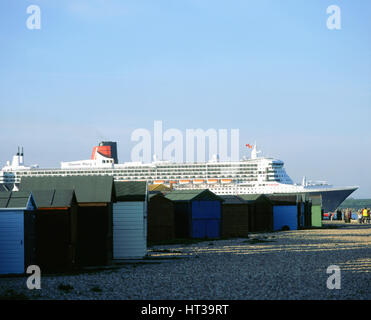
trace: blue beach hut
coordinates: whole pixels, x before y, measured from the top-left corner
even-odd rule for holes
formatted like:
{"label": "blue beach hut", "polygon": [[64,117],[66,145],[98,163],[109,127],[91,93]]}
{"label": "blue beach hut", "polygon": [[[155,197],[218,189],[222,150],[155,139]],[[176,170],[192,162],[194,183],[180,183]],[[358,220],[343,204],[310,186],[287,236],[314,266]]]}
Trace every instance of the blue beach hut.
{"label": "blue beach hut", "polygon": [[174,203],[174,212],[175,234],[175,238],[220,238],[221,229],[221,209],[222,199],[207,189],[201,190],[177,190],[170,192],[165,197]]}
{"label": "blue beach hut", "polygon": [[301,218],[299,212],[302,211],[298,207],[299,204],[298,204],[296,196],[282,196],[270,195],[267,197],[271,200],[273,207],[273,230],[276,231],[281,230],[284,228],[289,228],[289,230],[297,230],[301,223]]}
{"label": "blue beach hut", "polygon": [[35,258],[34,254],[35,244],[34,223],[36,206],[31,192],[0,192],[0,274],[23,274],[29,265],[34,264]]}

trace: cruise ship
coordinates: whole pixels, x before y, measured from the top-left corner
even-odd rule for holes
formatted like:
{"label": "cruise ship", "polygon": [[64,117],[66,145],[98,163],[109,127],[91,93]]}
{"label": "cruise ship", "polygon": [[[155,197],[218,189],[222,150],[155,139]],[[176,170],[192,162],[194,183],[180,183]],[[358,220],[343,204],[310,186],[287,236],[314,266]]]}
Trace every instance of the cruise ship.
{"label": "cruise ship", "polygon": [[67,162],[61,162],[61,167],[42,169],[37,166],[25,166],[23,150],[19,148],[17,153],[12,160],[7,162],[0,172],[0,184],[9,190],[17,190],[22,177],[37,176],[43,177],[50,176],[97,175],[112,175],[115,181],[146,181],[150,184],[164,184],[176,189],[208,189],[219,195],[246,194],[286,194],[293,193],[297,194],[322,195],[322,203],[324,212],[332,212],[351,194],[359,187],[335,187],[324,182],[310,182],[304,177],[301,184],[294,183],[285,170],[283,161],[271,158],[260,156],[256,144],[252,146],[248,145],[251,149],[251,158],[238,161],[219,161],[217,154],[209,162],[197,163],[178,163],[167,161],[157,161],[154,155],[154,161],[150,163],[130,162],[119,164],[117,157],[117,146],[116,142],[107,141],[95,146],[90,159],[86,160]]}

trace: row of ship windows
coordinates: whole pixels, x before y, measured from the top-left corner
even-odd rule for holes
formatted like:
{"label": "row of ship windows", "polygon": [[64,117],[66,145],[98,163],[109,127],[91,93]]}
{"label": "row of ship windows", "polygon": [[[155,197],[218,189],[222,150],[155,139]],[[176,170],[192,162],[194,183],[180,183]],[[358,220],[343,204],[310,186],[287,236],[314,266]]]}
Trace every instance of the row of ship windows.
{"label": "row of ship windows", "polygon": [[[115,174],[113,177],[116,179],[126,179],[134,180],[138,179],[147,180],[170,180],[193,179],[223,179],[227,178],[239,182],[251,182],[258,181],[258,178],[256,176],[236,175],[224,175],[220,176],[216,175],[199,176],[195,175],[177,176],[152,176],[132,175],[128,176]],[[263,181],[272,182],[280,182],[285,180],[277,177],[268,178],[267,176]],[[111,176],[113,175],[103,174],[105,173],[101,173],[97,175],[106,176]],[[13,177],[12,180],[18,180],[22,177]],[[73,176],[77,174],[66,174],[62,176]],[[36,174],[35,176],[43,176],[43,174]],[[48,176],[53,176],[52,174]]]}
{"label": "row of ship windows", "polygon": [[[130,174],[137,173],[153,175],[158,174],[186,173],[197,174],[205,174],[205,171],[197,170],[186,170],[180,171],[182,170],[166,171],[153,171],[135,170],[131,171],[121,170],[102,170],[98,171],[94,170],[95,171],[87,170],[74,171],[43,171],[23,172],[16,172],[17,175],[21,175],[44,174],[59,174],[63,173],[67,174],[86,173],[92,174],[95,173],[106,173],[113,174],[117,173],[124,174]],[[259,171],[247,171],[225,170],[208,170],[207,173],[214,174],[225,174],[229,173],[234,174],[234,173],[245,174],[254,174],[258,173],[261,174],[265,174],[265,172]]]}
{"label": "row of ship windows", "polygon": [[[173,178],[175,177],[169,178],[163,177],[159,178],[151,177],[136,177],[130,176],[132,177],[122,176],[118,176],[114,177],[117,179],[128,180],[162,180],[181,179],[185,177],[179,178]],[[254,179],[248,179],[238,180],[234,179],[234,181],[238,183],[247,182],[255,182],[258,180]],[[281,179],[276,179],[274,180],[265,180],[268,182],[281,182]],[[187,177],[190,179],[196,179],[199,177]],[[16,182],[20,182],[20,178],[18,178],[17,177]],[[266,186],[266,184],[260,184],[257,186]],[[217,179],[219,177],[210,177],[211,179],[213,178]],[[222,177],[225,178],[236,178],[234,177]],[[254,187],[252,184],[251,187]],[[7,181],[10,182],[12,181]]]}
{"label": "row of ship windows", "polygon": [[[210,171],[214,170],[218,171],[219,170],[223,170],[227,169],[232,170],[250,170],[255,171],[253,170],[275,171],[281,168],[274,168],[262,166],[230,166],[226,165],[224,166],[218,166],[214,167],[208,166],[185,166],[175,167],[163,166],[165,167],[160,166],[152,168],[135,167],[121,168],[115,168],[115,171],[136,171],[136,170],[149,172],[147,171],[157,171],[155,170],[161,171],[165,171],[169,170],[172,171],[195,170],[202,170],[200,171],[210,170]],[[112,160],[102,160],[106,163],[112,163]],[[22,172],[18,172],[16,173],[20,173]],[[76,170],[78,170],[77,167]]]}
{"label": "row of ship windows", "polygon": [[[156,176],[144,176],[137,174],[133,174],[129,176],[115,174],[114,177],[121,179],[204,179],[205,175],[200,176],[194,175],[171,176],[164,176],[160,175]],[[243,178],[243,181],[256,181],[257,177],[255,176],[239,175],[224,175],[221,177],[217,175],[207,175],[207,178],[215,179],[222,178]],[[266,177],[265,181],[275,181],[280,182],[282,179],[279,177]],[[103,175],[109,175],[109,174],[101,172],[98,174]],[[75,172],[74,174],[84,174],[84,172]],[[41,175],[45,175],[42,173],[38,174],[35,174],[36,176]],[[66,176],[68,176],[73,175],[73,174],[66,174]],[[52,175],[54,174],[49,174]]]}
{"label": "row of ship windows", "polygon": [[[171,176],[165,176],[161,175],[155,176],[145,176],[137,174],[133,174],[129,176],[115,174],[114,177],[121,178],[129,178],[129,177],[145,179],[177,179],[192,178],[205,179],[205,175],[199,176],[201,175],[193,175]],[[240,175],[207,175],[206,179],[207,178],[215,179],[222,178],[246,178],[245,181],[249,181],[249,180],[253,181],[257,179],[258,178],[254,176]],[[88,174],[83,172],[79,173],[75,172],[77,173],[71,174],[64,174],[64,176],[70,176],[82,174]],[[96,174],[101,175],[112,176],[106,173],[94,173]],[[45,173],[41,173],[39,174],[34,174],[31,176],[39,176],[44,175],[44,174]],[[52,176],[55,174],[45,174],[45,175],[49,175]]]}
{"label": "row of ship windows", "polygon": [[170,169],[185,168],[191,168],[189,167],[196,168],[203,168],[201,169],[210,168],[219,168],[224,167],[222,168],[229,167],[239,168],[243,167],[245,168],[258,167],[258,165],[256,164],[227,164],[223,165],[199,164],[194,164],[190,163],[186,165],[170,165],[172,166],[166,165],[157,165],[157,168],[166,168]]}
{"label": "row of ship windows", "polygon": [[[147,168],[131,166],[127,168],[130,170],[182,170],[188,170],[188,169],[192,170],[196,169],[201,170],[216,170],[223,169],[227,168],[237,170],[235,169],[251,170],[255,170],[258,168],[263,168],[263,167],[256,165],[226,165],[212,166],[189,165],[185,166],[159,166]],[[120,168],[117,168],[117,170],[120,170]],[[124,169],[126,168],[121,168],[122,169],[126,170]]]}
{"label": "row of ship windows", "polygon": [[[152,178],[159,177],[168,178],[166,177],[172,178],[176,178],[201,177],[201,178],[206,176],[209,177],[217,177],[221,175],[231,177],[248,177],[255,178],[258,176],[251,174],[237,174],[233,172],[228,173],[222,173],[218,174],[212,173],[204,174],[206,173],[198,174],[194,174],[196,173],[190,174],[185,173],[182,175],[170,175],[169,173],[165,174],[159,174],[159,173],[151,175],[145,177]],[[105,175],[124,176],[125,173],[99,171],[94,172],[80,171],[76,171],[74,172],[67,172],[63,173],[66,175],[89,174],[101,174]],[[31,176],[38,175],[60,175],[60,172],[33,172]],[[130,176],[137,177],[143,176],[143,174],[137,173],[131,173]],[[28,174],[23,174],[26,175]],[[21,176],[23,175],[18,175]]]}
{"label": "row of ship windows", "polygon": [[[132,170],[118,169],[114,170],[117,172],[124,173],[137,172],[148,173],[159,172],[163,171],[168,172],[169,169],[171,172],[178,171],[182,172],[186,171],[197,172],[204,172],[206,167],[193,167],[191,168],[188,166],[183,167],[175,167],[177,168],[169,167],[158,167],[156,171],[156,169],[147,169],[139,168]],[[231,166],[226,165],[224,166],[220,166],[213,168],[208,166],[206,169],[208,172],[231,171],[235,172],[236,170],[240,170],[240,172],[256,172],[257,166],[256,164],[254,168],[251,168],[251,165],[247,167],[243,168],[242,166],[231,167]],[[277,171],[275,169],[267,168],[260,168],[264,171],[259,170],[259,173],[273,173]],[[28,172],[21,171],[15,173],[18,175],[27,175]],[[55,174],[61,172],[50,171]],[[112,169],[111,169],[106,170],[112,172]],[[72,173],[70,170],[66,173]],[[224,168],[230,169],[226,171]],[[40,174],[40,172],[36,172],[34,173]],[[110,161],[109,159],[104,161]],[[47,172],[46,170],[42,172]],[[82,172],[86,172],[85,170]],[[73,171],[74,173],[77,171]]]}
{"label": "row of ship windows", "polygon": [[[114,177],[115,179],[132,180],[171,180],[192,179],[204,179],[203,177],[193,176],[181,176],[183,177],[178,176],[178,177],[174,176],[170,177],[159,177],[137,176],[125,176],[115,175]],[[236,182],[242,183],[243,182],[254,182],[258,180],[255,178],[249,178],[237,176],[225,176],[221,177],[215,176],[209,176],[208,179],[220,179],[227,178],[232,179]],[[284,180],[277,178],[273,179],[265,179],[266,182],[281,182]],[[20,177],[14,180],[20,181]],[[64,175],[67,176],[72,176],[70,175]],[[99,175],[103,175],[105,174],[101,174]]]}

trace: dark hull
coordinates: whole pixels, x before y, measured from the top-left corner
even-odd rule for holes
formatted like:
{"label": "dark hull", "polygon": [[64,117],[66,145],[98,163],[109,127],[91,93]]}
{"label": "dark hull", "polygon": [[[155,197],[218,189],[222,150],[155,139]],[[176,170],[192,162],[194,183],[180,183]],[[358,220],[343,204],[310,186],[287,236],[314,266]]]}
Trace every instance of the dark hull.
{"label": "dark hull", "polygon": [[354,192],[358,188],[352,188],[348,189],[336,190],[328,191],[308,192],[310,196],[311,195],[319,195],[319,193],[322,197],[322,209],[326,212],[331,212],[335,211],[348,196]]}

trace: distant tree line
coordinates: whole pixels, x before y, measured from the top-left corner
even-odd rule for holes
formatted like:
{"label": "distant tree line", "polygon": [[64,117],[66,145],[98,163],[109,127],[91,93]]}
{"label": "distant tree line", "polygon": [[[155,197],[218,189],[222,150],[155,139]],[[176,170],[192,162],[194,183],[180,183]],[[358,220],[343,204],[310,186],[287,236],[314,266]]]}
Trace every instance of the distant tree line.
{"label": "distant tree line", "polygon": [[357,209],[355,210],[366,208],[371,208],[371,199],[358,199],[348,198],[350,199],[346,199],[339,207],[339,209],[343,209],[350,208]]}

